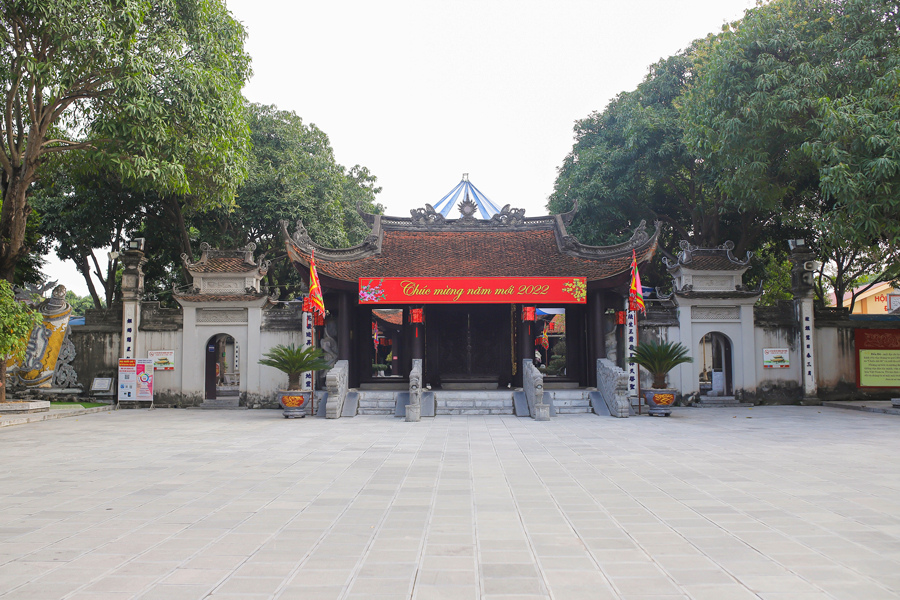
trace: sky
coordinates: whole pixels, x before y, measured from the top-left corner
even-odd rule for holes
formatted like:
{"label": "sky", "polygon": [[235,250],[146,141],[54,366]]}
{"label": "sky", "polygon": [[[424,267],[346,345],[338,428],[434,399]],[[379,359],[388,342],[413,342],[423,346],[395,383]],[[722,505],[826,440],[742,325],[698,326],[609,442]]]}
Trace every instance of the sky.
{"label": "sky", "polygon": [[[338,162],[349,168],[359,163],[376,175],[382,191],[378,198],[391,216],[408,216],[409,210],[438,202],[468,172],[470,181],[497,205],[526,209],[526,216],[544,215],[559,167],[573,145],[573,123],[603,109],[618,93],[633,90],[648,73],[649,66],[742,16],[755,0],[513,0],[381,0],[375,1],[227,0],[227,7],[249,32],[245,47],[253,59],[253,76],[243,91],[250,101],[276,105],[279,109],[293,111],[328,134]],[[87,295],[87,287],[71,262],[61,263],[52,253],[45,272],[79,295]]]}

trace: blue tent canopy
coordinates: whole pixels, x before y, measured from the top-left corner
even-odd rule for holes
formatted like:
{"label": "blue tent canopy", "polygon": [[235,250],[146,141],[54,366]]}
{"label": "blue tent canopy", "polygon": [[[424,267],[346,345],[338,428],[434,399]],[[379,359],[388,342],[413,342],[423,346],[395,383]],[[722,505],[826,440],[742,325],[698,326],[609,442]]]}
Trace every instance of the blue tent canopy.
{"label": "blue tent canopy", "polygon": [[438,202],[434,206],[435,211],[446,217],[450,214],[450,212],[459,202],[468,198],[476,204],[478,216],[483,219],[489,219],[501,210],[468,180],[468,174],[464,174],[462,180],[446,195]]}

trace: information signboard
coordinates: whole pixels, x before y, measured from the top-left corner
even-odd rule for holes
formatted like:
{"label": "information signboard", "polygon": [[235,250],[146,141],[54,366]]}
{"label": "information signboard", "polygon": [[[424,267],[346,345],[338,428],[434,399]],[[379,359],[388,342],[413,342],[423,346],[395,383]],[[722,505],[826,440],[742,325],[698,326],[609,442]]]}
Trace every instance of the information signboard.
{"label": "information signboard", "polygon": [[857,353],[857,386],[862,387],[887,388],[900,388],[900,331],[885,329],[856,329],[855,334],[855,345]]}
{"label": "information signboard", "polygon": [[790,366],[790,350],[787,348],[763,348],[763,368],[786,368]]}
{"label": "information signboard", "polygon": [[119,360],[118,379],[118,401],[147,401],[153,403],[153,359],[144,359],[122,358]]}
{"label": "information signboard", "polygon": [[403,278],[359,278],[359,304],[481,304],[497,303],[550,304],[586,304],[586,277],[407,277]]}
{"label": "information signboard", "polygon": [[148,351],[148,358],[153,360],[153,366],[154,370],[174,370],[175,362],[175,350],[158,350],[156,351]]}

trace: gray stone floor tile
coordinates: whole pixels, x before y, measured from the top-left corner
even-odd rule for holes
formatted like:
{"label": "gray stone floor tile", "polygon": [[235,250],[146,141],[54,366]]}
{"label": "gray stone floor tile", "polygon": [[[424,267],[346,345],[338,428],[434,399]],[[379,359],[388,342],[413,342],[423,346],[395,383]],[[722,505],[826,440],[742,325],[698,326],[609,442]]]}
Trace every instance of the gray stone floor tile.
{"label": "gray stone floor tile", "polygon": [[[749,421],[746,409],[682,410],[674,420],[603,419],[590,415],[564,415],[544,424],[513,417],[447,417],[410,424],[391,418],[317,419],[284,423],[277,411],[127,411],[0,431],[0,444],[40,444],[47,450],[23,463],[8,465],[0,498],[0,597],[111,600],[210,598],[399,599],[444,598],[576,600],[582,598],[821,600],[900,598],[900,519],[896,518],[900,474],[870,460],[896,441],[896,417],[801,407],[755,407]],[[72,464],[58,438],[92,439],[94,453],[108,458],[102,469]],[[658,458],[672,448],[691,448],[675,460]],[[138,443],[142,452],[119,452]]]}

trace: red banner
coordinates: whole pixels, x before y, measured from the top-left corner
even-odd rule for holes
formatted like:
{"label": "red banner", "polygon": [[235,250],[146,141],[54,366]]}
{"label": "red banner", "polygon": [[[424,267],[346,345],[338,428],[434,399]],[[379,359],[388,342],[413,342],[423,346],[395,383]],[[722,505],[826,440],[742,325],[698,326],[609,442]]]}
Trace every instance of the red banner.
{"label": "red banner", "polygon": [[409,277],[405,278],[359,278],[359,303],[364,304],[454,304],[527,303],[540,305],[555,304],[586,304],[586,277],[486,277],[482,278],[450,277]]}

